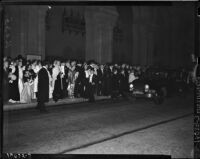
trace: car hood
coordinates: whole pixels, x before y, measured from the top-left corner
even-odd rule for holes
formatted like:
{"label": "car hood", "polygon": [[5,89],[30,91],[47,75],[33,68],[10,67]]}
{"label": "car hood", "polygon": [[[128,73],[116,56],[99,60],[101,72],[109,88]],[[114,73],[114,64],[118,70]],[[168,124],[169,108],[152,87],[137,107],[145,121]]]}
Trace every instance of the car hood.
{"label": "car hood", "polygon": [[156,88],[156,84],[158,81],[147,79],[137,79],[139,80],[135,80],[133,83],[134,87],[134,89],[140,89],[144,90],[145,85],[148,84],[150,87],[150,89],[155,89]]}

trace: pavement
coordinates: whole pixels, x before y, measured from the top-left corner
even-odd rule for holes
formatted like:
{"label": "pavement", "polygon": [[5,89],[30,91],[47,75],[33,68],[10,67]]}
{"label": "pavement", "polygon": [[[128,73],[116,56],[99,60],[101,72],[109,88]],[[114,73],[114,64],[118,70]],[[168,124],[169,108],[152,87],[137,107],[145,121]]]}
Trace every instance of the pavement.
{"label": "pavement", "polygon": [[[13,103],[15,104],[10,103],[4,104],[3,109],[5,111],[19,110],[23,109],[27,109],[36,107],[37,103],[34,99],[32,103]],[[61,99],[56,102],[54,102],[51,98],[47,104],[46,102],[46,105],[47,107],[52,106],[56,106],[66,104],[72,104],[76,103],[87,102],[88,100],[89,99],[79,98],[64,98],[66,99]],[[97,101],[101,100],[110,99],[110,97],[108,96],[95,96],[95,98]]]}
{"label": "pavement", "polygon": [[[191,116],[187,116],[187,117],[163,124],[157,125],[148,129],[144,129],[133,133],[127,134],[117,138],[103,142],[102,142],[69,152],[71,154],[108,154],[106,153],[113,154],[147,154],[152,155],[156,154],[160,155],[163,154],[167,155],[171,155],[175,158],[193,158],[192,137],[192,131],[187,127],[191,127],[193,123]],[[179,128],[174,129],[178,124]]]}
{"label": "pavement", "polygon": [[99,100],[98,102],[92,103],[84,102],[66,106],[65,104],[58,107],[49,107],[48,109],[49,113],[45,114],[40,113],[34,109],[25,109],[17,111],[6,111],[4,114],[4,127],[3,131],[4,143],[4,152],[49,154],[80,154],[84,153],[91,154],[97,153],[98,154],[157,154],[172,155],[173,158],[191,158],[191,153],[193,149],[193,98],[184,98],[177,97],[166,99],[162,105],[156,105],[152,102],[145,100],[127,100],[121,99],[113,101],[114,100]]}

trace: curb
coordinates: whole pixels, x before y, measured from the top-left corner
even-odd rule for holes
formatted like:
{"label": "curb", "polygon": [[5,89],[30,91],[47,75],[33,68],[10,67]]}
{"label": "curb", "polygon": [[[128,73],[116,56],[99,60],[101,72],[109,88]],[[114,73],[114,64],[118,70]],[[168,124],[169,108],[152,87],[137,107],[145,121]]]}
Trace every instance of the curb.
{"label": "curb", "polygon": [[[75,98],[71,99],[67,98],[68,99],[62,99],[55,103],[55,102],[51,100],[47,103],[46,104],[47,107],[52,106],[54,106],[66,104],[70,104],[81,103],[88,102],[88,99],[80,98]],[[36,107],[37,103],[38,102],[33,102],[35,103],[26,104],[28,103],[24,104],[7,104],[3,106],[3,111],[8,111],[19,110],[32,108]],[[101,100],[110,99],[110,97],[104,96],[98,96],[100,97],[95,97],[97,101]]]}

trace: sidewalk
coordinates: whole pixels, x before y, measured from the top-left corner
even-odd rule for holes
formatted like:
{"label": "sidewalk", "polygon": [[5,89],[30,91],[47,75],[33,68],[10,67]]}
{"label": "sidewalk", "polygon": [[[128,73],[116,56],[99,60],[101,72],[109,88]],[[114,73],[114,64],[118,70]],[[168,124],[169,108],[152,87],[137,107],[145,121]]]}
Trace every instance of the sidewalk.
{"label": "sidewalk", "polygon": [[[3,105],[3,110],[6,111],[18,110],[32,108],[36,107],[37,103],[35,99],[35,101],[31,103],[26,104],[28,103],[19,103],[13,104],[11,103]],[[66,99],[62,99],[57,102],[54,102],[51,98],[48,103],[46,103],[47,108],[49,106],[61,105],[66,104],[72,104],[76,103],[87,102],[88,100],[89,99],[79,98],[64,98]],[[95,96],[95,99],[98,100],[110,99],[110,97],[108,96]]]}

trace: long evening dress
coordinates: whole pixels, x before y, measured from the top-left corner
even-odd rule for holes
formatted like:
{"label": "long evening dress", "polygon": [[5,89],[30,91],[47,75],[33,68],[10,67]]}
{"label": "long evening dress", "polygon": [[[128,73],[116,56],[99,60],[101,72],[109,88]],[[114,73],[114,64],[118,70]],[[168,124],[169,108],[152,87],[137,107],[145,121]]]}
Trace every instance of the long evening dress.
{"label": "long evening dress", "polygon": [[30,78],[31,77],[26,76],[28,77],[24,76],[23,78],[24,82],[24,86],[21,94],[21,102],[24,103],[31,103],[31,94],[32,96],[31,91],[30,80],[29,82]]}

